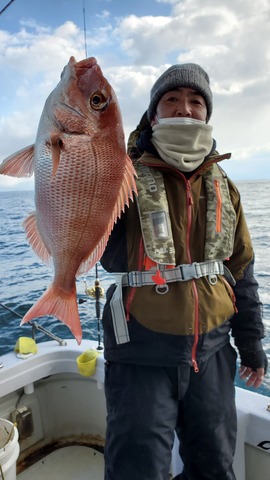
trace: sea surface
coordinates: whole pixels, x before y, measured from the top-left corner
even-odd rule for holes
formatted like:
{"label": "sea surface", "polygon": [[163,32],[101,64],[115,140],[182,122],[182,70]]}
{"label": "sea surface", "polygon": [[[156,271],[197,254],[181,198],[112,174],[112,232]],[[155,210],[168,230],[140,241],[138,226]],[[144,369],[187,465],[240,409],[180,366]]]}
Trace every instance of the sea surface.
{"label": "sea surface", "polygon": [[[34,253],[26,241],[22,223],[29,213],[34,210],[34,191],[23,191],[11,192],[0,192],[0,356],[14,349],[17,339],[21,336],[32,336],[32,325],[26,324],[20,327],[20,319],[32,305],[41,295],[51,281],[53,272],[52,268],[44,265]],[[255,275],[258,282],[261,301],[263,305],[265,330],[266,335],[263,341],[264,347],[270,361],[270,181],[258,181],[237,183],[250,232],[255,252]],[[95,300],[85,291],[94,286],[97,274],[101,286],[105,292],[112,281],[112,276],[104,271],[98,263],[97,268],[92,269],[85,277],[80,277],[77,281],[78,304],[83,331],[83,338],[102,342],[102,331],[99,312]],[[44,317],[37,322],[56,335],[63,338],[73,338],[68,328],[57,320],[50,317]],[[259,388],[260,393],[270,396],[270,377],[268,373],[263,386]],[[35,335],[36,341],[42,341],[51,340],[44,333],[37,331]],[[245,384],[236,376],[236,384],[245,388]],[[101,299],[98,305],[102,311],[105,299]]]}

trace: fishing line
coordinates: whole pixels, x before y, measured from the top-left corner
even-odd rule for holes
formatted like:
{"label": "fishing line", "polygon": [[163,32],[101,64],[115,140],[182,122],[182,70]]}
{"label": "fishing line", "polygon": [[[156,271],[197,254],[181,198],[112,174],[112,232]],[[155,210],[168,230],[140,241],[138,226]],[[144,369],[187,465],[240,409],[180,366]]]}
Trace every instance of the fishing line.
{"label": "fishing line", "polygon": [[85,58],[87,58],[87,50],[86,33],[86,25],[85,8],[85,0],[83,0],[83,12],[84,28],[84,35],[85,51]]}

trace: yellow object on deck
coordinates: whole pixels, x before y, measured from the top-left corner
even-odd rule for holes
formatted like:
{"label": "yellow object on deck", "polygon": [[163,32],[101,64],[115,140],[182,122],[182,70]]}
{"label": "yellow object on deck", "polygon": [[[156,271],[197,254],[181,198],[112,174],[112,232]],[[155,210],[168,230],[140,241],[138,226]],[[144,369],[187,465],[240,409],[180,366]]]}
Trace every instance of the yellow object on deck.
{"label": "yellow object on deck", "polygon": [[95,374],[97,356],[100,354],[94,350],[88,350],[84,352],[75,360],[77,360],[77,364],[79,371],[80,374],[84,376],[91,376]]}
{"label": "yellow object on deck", "polygon": [[35,340],[31,338],[27,337],[19,337],[19,338],[16,343],[15,348],[15,352],[24,355],[33,354],[37,353],[37,346]]}

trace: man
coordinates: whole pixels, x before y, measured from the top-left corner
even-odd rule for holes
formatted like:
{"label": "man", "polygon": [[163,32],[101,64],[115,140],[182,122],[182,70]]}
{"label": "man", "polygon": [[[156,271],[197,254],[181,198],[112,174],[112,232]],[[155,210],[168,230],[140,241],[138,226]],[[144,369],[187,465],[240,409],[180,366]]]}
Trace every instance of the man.
{"label": "man", "polygon": [[183,472],[178,478],[185,480],[235,480],[232,467],[236,436],[236,417],[234,393],[234,381],[236,365],[236,352],[229,342],[231,331],[241,356],[241,378],[247,378],[247,384],[257,387],[262,383],[267,361],[261,343],[263,332],[260,303],[253,273],[254,254],[237,189],[218,165],[222,160],[230,158],[230,154],[220,155],[216,151],[211,127],[208,123],[212,113],[212,94],[207,73],[196,63],[171,66],[156,82],[152,88],[149,107],[140,124],[129,140],[129,151],[137,171],[138,198],[127,210],[115,226],[102,259],[103,268],[116,273],[116,283],[109,289],[103,317],[106,366],[105,387],[108,414],[105,453],[105,480],[168,480],[175,430],[180,440],[180,454],[184,464]]}

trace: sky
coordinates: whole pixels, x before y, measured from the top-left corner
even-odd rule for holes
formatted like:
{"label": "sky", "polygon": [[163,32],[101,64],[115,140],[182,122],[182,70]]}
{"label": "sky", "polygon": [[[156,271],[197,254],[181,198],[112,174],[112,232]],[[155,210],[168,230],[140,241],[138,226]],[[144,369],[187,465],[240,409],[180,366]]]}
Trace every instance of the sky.
{"label": "sky", "polygon": [[[268,0],[180,0],[15,0],[4,10],[10,0],[0,0],[0,121],[0,161],[20,149],[35,142],[36,131],[46,98],[59,81],[61,72],[72,54],[78,62],[87,56],[95,56],[104,74],[116,92],[122,114],[126,141],[129,134],[136,126],[149,104],[150,90],[156,79],[172,64],[193,62],[201,65],[209,73],[214,105],[210,122],[219,153],[232,152],[232,158],[223,162],[222,166],[233,181],[270,179],[270,4]],[[33,179],[17,179],[0,175],[0,190],[34,189]]]}

